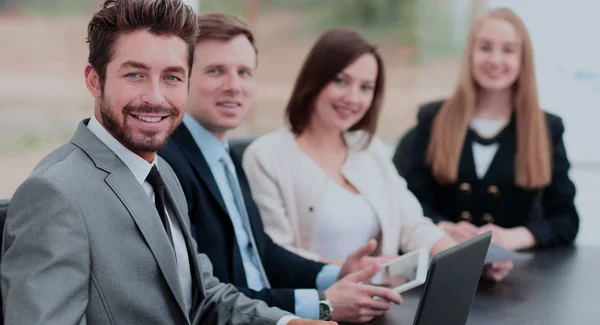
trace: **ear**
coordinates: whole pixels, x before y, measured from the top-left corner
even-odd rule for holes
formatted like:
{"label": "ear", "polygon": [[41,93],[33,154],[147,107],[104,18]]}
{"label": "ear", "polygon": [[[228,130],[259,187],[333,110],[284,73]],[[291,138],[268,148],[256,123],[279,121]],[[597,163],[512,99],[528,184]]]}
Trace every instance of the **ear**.
{"label": "ear", "polygon": [[100,80],[98,75],[95,69],[91,64],[87,64],[84,72],[85,76],[86,85],[92,96],[96,98],[100,98],[102,95],[102,88],[100,84]]}

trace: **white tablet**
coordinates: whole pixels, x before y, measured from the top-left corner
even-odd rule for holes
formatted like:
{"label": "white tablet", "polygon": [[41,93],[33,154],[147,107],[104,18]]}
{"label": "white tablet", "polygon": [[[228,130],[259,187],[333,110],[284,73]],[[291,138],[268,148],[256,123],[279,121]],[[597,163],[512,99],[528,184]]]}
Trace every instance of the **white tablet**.
{"label": "white tablet", "polygon": [[393,289],[396,293],[401,293],[425,283],[426,278],[429,265],[429,249],[426,247],[412,251],[382,265],[379,272],[367,283],[372,285],[383,286]]}

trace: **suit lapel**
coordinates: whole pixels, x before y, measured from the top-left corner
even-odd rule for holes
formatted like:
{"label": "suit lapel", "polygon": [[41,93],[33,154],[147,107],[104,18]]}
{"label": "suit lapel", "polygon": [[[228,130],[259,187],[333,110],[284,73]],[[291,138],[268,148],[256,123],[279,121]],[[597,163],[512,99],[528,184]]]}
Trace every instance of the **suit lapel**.
{"label": "suit lapel", "polygon": [[[261,217],[255,218],[254,211],[251,204],[252,197],[247,179],[240,163],[237,157],[231,149],[230,151],[230,156],[234,166],[244,201],[249,222],[253,232],[257,247],[256,248],[261,259],[262,245],[258,242],[257,231],[263,231],[262,228],[255,225],[255,221]],[[247,282],[245,270],[242,268],[233,266],[232,274],[236,283],[247,287]],[[238,245],[234,243],[233,248],[233,252],[234,264],[236,260],[242,263],[241,253]],[[232,231],[235,233],[232,225]]]}
{"label": "suit lapel", "polygon": [[466,180],[472,182],[478,179],[476,171],[474,158],[473,147],[472,135],[468,133],[472,132],[472,130],[468,130],[467,136],[464,143],[462,153],[459,162],[458,178],[462,180]]}
{"label": "suit lapel", "polygon": [[513,121],[498,135],[497,142],[499,145],[498,149],[486,173],[482,179],[489,183],[496,184],[502,183],[506,180],[514,180],[515,170],[515,154],[517,149],[515,124]]}
{"label": "suit lapel", "polygon": [[254,204],[249,185],[243,169],[236,156],[231,149],[229,153],[235,169],[236,174],[243,199],[244,207],[246,211],[246,218],[242,215],[242,219],[246,219],[251,232],[249,235],[253,246],[254,246],[257,259],[258,257],[259,268],[263,276],[263,278],[266,284],[266,288],[271,288],[267,273],[262,262],[263,259],[260,252],[261,248],[260,244],[256,235],[257,231],[262,232],[263,230],[262,225],[259,226],[255,223],[260,223],[260,216],[253,213],[255,211],[250,209]]}
{"label": "suit lapel", "polygon": [[[172,178],[169,173],[163,173],[165,182],[167,199],[170,203],[170,207],[173,214],[172,217],[176,219],[180,226],[186,245],[190,264],[193,288],[192,295],[192,305],[191,307],[192,313],[205,296],[202,284],[200,267],[197,254],[189,228],[188,221],[182,217],[187,215],[185,212],[181,210],[181,207],[174,198],[173,193],[176,193],[176,187],[179,186]],[[167,170],[168,168],[160,157],[158,162],[161,170]]]}
{"label": "suit lapel", "polygon": [[111,173],[105,180],[127,209],[135,222],[153,254],[160,268],[182,311],[187,315],[177,271],[177,263],[173,248],[160,221],[160,218],[156,209],[148,197],[132,175],[127,171],[125,172],[119,171]]}
{"label": "suit lapel", "polygon": [[253,213],[253,209],[250,209],[254,204],[250,186],[242,166],[239,161],[237,155],[231,150],[230,155],[235,168],[237,177],[244,200],[245,207],[248,214],[250,225],[256,234],[256,228],[254,224],[255,217]]}
{"label": "suit lapel", "polygon": [[136,224],[156,260],[159,267],[165,279],[184,315],[188,315],[184,303],[177,272],[176,260],[173,248],[165,232],[156,209],[152,202],[126,165],[102,142],[88,129],[86,125],[88,120],[84,120],[79,126],[71,141],[75,145],[81,148],[94,162],[96,167],[108,173],[105,181],[122,203],[129,213]]}
{"label": "suit lapel", "polygon": [[[514,116],[509,123],[500,132],[497,136],[492,139],[484,139],[478,136],[476,132],[470,128],[468,129],[459,163],[459,179],[470,182],[484,181],[489,182],[497,182],[496,178],[503,179],[508,176],[510,179],[514,178],[514,152],[516,152],[516,137]],[[475,164],[475,160],[473,148],[473,144],[478,142],[483,145],[488,145],[496,142],[499,146],[487,170],[481,179],[478,177]]]}
{"label": "suit lapel", "polygon": [[[208,189],[212,198],[212,203],[216,202],[217,208],[222,210],[221,221],[226,223],[233,235],[233,240],[231,247],[234,264],[231,268],[231,270],[235,283],[239,283],[246,284],[246,278],[244,268],[238,267],[242,261],[241,254],[235,238],[235,232],[227,209],[217,184],[214,178],[207,162],[195,141],[186,126],[182,123],[176,130],[170,138],[179,146],[197,175],[199,175],[200,181],[204,183]],[[213,218],[210,216],[202,216],[208,218]]]}
{"label": "suit lapel", "polygon": [[227,209],[218,187],[209,166],[204,157],[186,126],[182,123],[172,135],[173,140],[181,146],[183,152],[196,172],[208,188],[214,200],[216,200],[223,211],[228,214]]}

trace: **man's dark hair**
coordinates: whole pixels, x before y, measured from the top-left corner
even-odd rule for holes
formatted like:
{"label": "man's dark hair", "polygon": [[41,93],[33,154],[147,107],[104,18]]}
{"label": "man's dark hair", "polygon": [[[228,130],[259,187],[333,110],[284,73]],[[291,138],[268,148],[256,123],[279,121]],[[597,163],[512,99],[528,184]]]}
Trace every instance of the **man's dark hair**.
{"label": "man's dark hair", "polygon": [[89,54],[88,61],[94,68],[99,77],[99,84],[103,87],[106,76],[106,68],[114,53],[114,45],[119,35],[142,29],[156,35],[175,35],[184,40],[188,46],[188,62],[190,74],[193,60],[195,42],[198,30],[196,16],[191,7],[187,6],[180,0],[105,0],[98,11],[94,15],[89,23],[87,41],[89,45]]}

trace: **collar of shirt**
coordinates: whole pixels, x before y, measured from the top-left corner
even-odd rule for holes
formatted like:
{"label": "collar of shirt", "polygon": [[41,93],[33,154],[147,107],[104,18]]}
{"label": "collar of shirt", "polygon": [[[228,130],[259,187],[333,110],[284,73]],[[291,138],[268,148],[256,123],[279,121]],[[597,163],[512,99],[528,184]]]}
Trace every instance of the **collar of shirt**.
{"label": "collar of shirt", "polygon": [[156,154],[152,163],[149,163],[145,160],[125,147],[125,146],[112,136],[99,122],[94,116],[92,116],[87,126],[90,131],[111,150],[115,153],[118,158],[122,160],[125,165],[130,169],[136,179],[140,184],[144,183],[151,169],[156,163]]}
{"label": "collar of shirt", "polygon": [[188,114],[185,114],[183,121],[184,125],[187,127],[198,147],[201,148],[201,152],[211,169],[222,166],[220,162],[220,158],[229,156],[229,145],[228,141],[221,142],[195,119]]}

